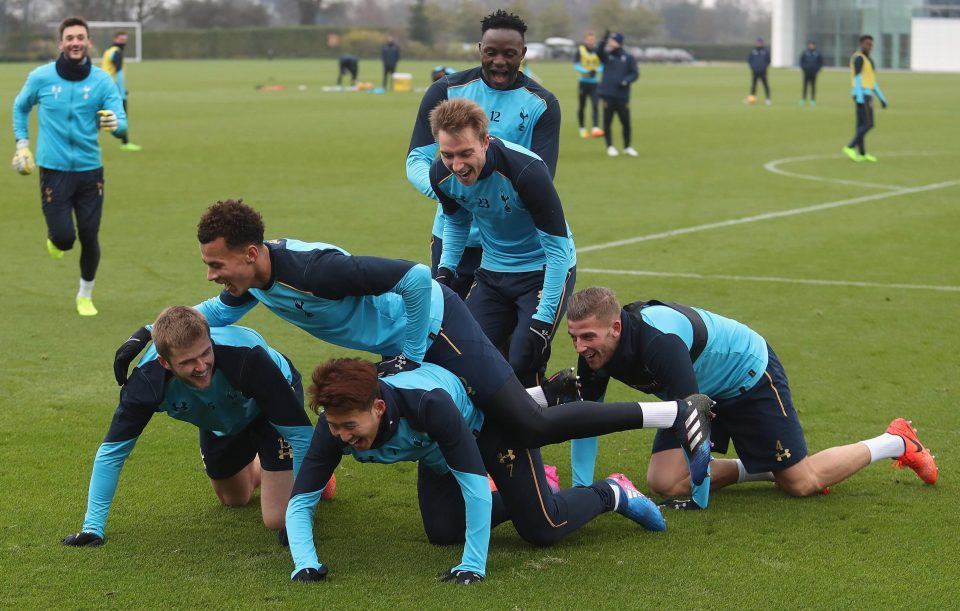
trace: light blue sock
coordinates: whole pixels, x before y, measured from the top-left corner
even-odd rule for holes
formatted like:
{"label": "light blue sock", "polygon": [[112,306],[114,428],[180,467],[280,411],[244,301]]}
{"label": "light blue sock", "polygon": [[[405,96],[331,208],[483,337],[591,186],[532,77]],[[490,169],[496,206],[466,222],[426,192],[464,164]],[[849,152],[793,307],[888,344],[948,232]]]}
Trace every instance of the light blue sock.
{"label": "light blue sock", "polygon": [[571,462],[573,474],[573,486],[590,486],[594,481],[595,462],[598,451],[598,437],[581,439],[575,439],[571,441]]}

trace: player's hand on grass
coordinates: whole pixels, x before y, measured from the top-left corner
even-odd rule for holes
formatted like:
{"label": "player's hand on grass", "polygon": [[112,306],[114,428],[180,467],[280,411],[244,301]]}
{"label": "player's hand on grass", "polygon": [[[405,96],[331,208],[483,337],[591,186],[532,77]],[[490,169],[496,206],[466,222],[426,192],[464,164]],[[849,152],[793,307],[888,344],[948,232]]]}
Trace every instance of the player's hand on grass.
{"label": "player's hand on grass", "polygon": [[475,572],[467,570],[457,570],[451,569],[451,570],[441,575],[440,581],[445,582],[452,582],[461,585],[469,585],[483,581],[484,577],[481,575]]}
{"label": "player's hand on grass", "polygon": [[521,353],[522,362],[528,364],[531,371],[539,370],[549,359],[551,348],[553,325],[533,318],[524,338],[524,342]]}
{"label": "player's hand on grass", "polygon": [[96,112],[99,116],[99,125],[100,129],[109,130],[107,131],[114,132],[118,127],[118,120],[116,114],[111,110],[100,110]]}
{"label": "player's hand on grass", "polygon": [[131,363],[136,357],[145,347],[151,338],[151,331],[145,326],[135,331],[117,350],[115,354],[114,367],[115,378],[119,385],[123,386],[128,379],[127,373]]}
{"label": "player's hand on grass", "polygon": [[455,273],[451,270],[447,268],[439,266],[436,277],[433,279],[440,284],[446,286],[450,286],[452,281],[455,277]]}
{"label": "player's hand on grass", "polygon": [[103,538],[93,533],[81,531],[80,532],[69,535],[62,539],[62,544],[73,547],[96,547],[102,545],[104,542]]}
{"label": "player's hand on grass", "polygon": [[24,138],[16,141],[16,151],[12,161],[12,166],[20,175],[28,175],[32,173],[35,168],[35,163],[32,153],[29,148],[29,139]]}
{"label": "player's hand on grass", "polygon": [[299,571],[292,577],[292,581],[299,582],[311,582],[322,581],[326,578],[328,571],[327,567],[321,564],[320,569],[306,568]]}
{"label": "player's hand on grass", "polygon": [[385,359],[377,363],[377,373],[380,378],[392,375],[406,371],[414,370],[420,367],[420,363],[408,358],[402,353],[392,358]]}

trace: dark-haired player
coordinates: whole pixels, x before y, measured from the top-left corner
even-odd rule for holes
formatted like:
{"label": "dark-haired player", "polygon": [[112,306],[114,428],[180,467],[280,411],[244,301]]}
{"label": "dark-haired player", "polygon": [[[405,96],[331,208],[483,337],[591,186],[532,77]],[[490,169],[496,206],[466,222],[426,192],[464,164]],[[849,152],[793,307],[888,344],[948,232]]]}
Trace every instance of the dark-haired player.
{"label": "dark-haired player", "polygon": [[[568,329],[579,357],[578,370],[583,381],[583,396],[588,399],[601,401],[611,378],[665,400],[703,391],[715,399],[712,444],[715,450],[725,454],[732,439],[739,459],[715,459],[711,464],[711,487],[716,488],[751,480],[774,480],[780,489],[793,496],[810,496],[847,478],[875,461],[895,458],[899,467],[911,467],[926,484],[934,484],[938,471],[931,452],[922,446],[909,422],[901,418],[893,420],[884,434],[861,442],[830,448],[810,456],[782,364],[764,338],[742,323],[699,308],[653,301],[621,306],[612,290],[595,286],[575,293],[568,304]],[[679,496],[691,493],[690,479],[675,438],[657,432],[647,475],[650,491],[663,496]],[[576,440],[583,454],[574,453],[575,483],[590,480],[597,446]]]}
{"label": "dark-haired player", "polygon": [[873,97],[876,96],[883,108],[887,108],[887,101],[876,80],[874,63],[870,55],[873,45],[873,37],[869,35],[864,35],[859,38],[859,50],[852,55],[850,61],[852,93],[856,109],[856,129],[854,137],[848,145],[841,150],[851,159],[858,162],[864,161],[876,162],[877,158],[873,155],[866,153],[865,136],[874,126],[874,114]]}
{"label": "dark-haired player", "polygon": [[[438,149],[430,127],[429,116],[432,109],[443,100],[461,97],[477,102],[489,116],[491,135],[520,145],[533,151],[545,162],[552,178],[556,173],[559,150],[561,115],[559,103],[555,96],[520,70],[526,52],[525,39],[526,25],[520,17],[499,9],[481,21],[481,39],[478,46],[481,65],[455,74],[443,76],[431,85],[423,96],[415,122],[406,161],[407,176],[412,185],[431,199],[438,199],[430,184],[429,171]],[[466,297],[482,255],[478,230],[474,228],[468,239],[465,250],[450,286],[461,297]],[[432,273],[436,276],[442,245],[444,219],[441,208],[438,204],[431,237]]]}
{"label": "dark-haired player", "polygon": [[127,128],[126,114],[116,86],[106,72],[92,65],[87,52],[91,45],[87,23],[80,17],[69,17],[59,25],[59,59],[31,71],[13,104],[13,126],[16,143],[16,152],[12,162],[14,169],[22,175],[29,175],[35,168],[28,132],[29,114],[34,106],[39,106],[36,166],[39,165],[41,204],[47,227],[46,245],[51,258],[60,259],[80,238],[80,282],[76,300],[77,313],[84,317],[98,314],[91,298],[100,258],[99,229],[102,215],[104,191],[104,176],[98,138],[98,129],[108,130],[117,138],[122,138]]}
{"label": "dark-haired player", "polygon": [[120,401],[105,439],[96,454],[88,494],[87,510],[81,531],[65,538],[62,543],[71,546],[95,546],[104,543],[106,521],[123,465],[154,413],[165,413],[175,419],[196,425],[200,430],[201,459],[218,499],[226,506],[247,506],[256,487],[260,487],[262,516],[266,528],[283,529],[286,506],[295,477],[309,445],[314,430],[303,408],[303,392],[300,374],[285,356],[268,346],[260,335],[249,328],[230,326],[211,329],[199,311],[185,306],[174,306],[162,311],[152,328],[154,342],[120,392]]}
{"label": "dark-haired player", "polygon": [[[536,401],[517,380],[510,366],[479,327],[458,295],[432,280],[428,267],[408,261],[351,255],[336,246],[288,239],[263,241],[264,226],[260,214],[240,201],[214,203],[202,216],[198,228],[201,257],[207,267],[207,278],[225,287],[221,294],[197,306],[214,327],[234,323],[260,302],[277,315],[319,339],[340,346],[368,351],[385,357],[377,367],[383,376],[418,368],[423,361],[440,365],[459,377],[476,405],[489,419],[510,430],[525,447],[537,447],[577,437],[585,437],[644,427],[644,416],[662,410],[664,405],[635,403],[607,404],[576,402],[545,408],[551,401],[540,388],[531,390],[540,395]],[[692,422],[710,428],[702,409],[683,403],[679,411],[676,403],[669,406],[677,416],[671,424],[680,432]],[[138,351],[136,334],[118,351],[114,369],[120,383],[125,378],[127,366]],[[693,470],[706,469],[706,463],[697,463]]]}
{"label": "dark-haired player", "polygon": [[[511,519],[520,535],[534,545],[552,545],[604,512],[616,511],[650,530],[662,531],[667,527],[657,506],[638,491],[622,473],[583,487],[552,492],[547,482],[539,450],[520,445],[511,433],[485,420],[482,412],[475,408],[460,380],[446,369],[427,363],[418,369],[379,379],[374,364],[360,359],[334,359],[315,368],[309,393],[311,406],[320,417],[287,511],[287,530],[294,563],[293,580],[314,582],[324,578],[328,569],[318,559],[313,533],[313,514],[324,485],[344,457],[351,454],[358,462],[393,463],[410,460],[418,463],[418,498],[427,539],[434,544],[466,543],[461,561],[444,575],[443,580],[467,585],[484,579],[490,528]],[[491,496],[487,472],[498,487]]]}

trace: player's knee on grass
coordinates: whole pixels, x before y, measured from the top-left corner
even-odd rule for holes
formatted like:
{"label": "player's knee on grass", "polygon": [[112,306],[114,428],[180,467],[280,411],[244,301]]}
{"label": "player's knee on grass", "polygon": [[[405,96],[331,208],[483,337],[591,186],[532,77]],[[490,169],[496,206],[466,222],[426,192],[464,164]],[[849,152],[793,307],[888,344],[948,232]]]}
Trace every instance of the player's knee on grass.
{"label": "player's knee on grass", "polygon": [[821,492],[824,487],[819,480],[816,473],[810,467],[805,458],[804,460],[786,469],[774,473],[776,486],[791,496],[798,497],[804,497],[813,495]]}
{"label": "player's knee on grass", "polygon": [[647,487],[654,496],[666,497],[687,496],[691,493],[689,470],[683,458],[682,450],[676,449],[653,453],[647,472]]}
{"label": "player's knee on grass", "polygon": [[553,545],[559,541],[563,536],[559,529],[550,527],[548,524],[534,524],[526,523],[522,521],[514,520],[514,526],[521,538],[528,543],[540,547],[548,547]]}
{"label": "player's knee on grass", "polygon": [[253,494],[253,490],[246,491],[234,490],[221,490],[217,489],[216,493],[219,500],[223,505],[230,507],[242,507],[247,505],[251,502]]}
{"label": "player's knee on grass", "polygon": [[434,545],[448,545],[463,544],[465,541],[465,533],[463,528],[458,529],[452,528],[448,525],[424,524],[428,542]]}

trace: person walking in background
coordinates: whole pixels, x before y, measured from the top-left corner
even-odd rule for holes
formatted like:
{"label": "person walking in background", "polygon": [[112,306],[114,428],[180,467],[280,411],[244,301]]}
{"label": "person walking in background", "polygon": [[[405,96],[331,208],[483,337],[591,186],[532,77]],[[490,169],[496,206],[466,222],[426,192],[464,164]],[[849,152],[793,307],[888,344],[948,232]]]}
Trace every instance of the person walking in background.
{"label": "person walking in background", "polygon": [[[121,30],[114,34],[112,45],[104,53],[100,67],[111,76],[116,84],[123,104],[124,111],[128,114],[128,91],[125,86],[124,61],[124,49],[128,41],[128,33]],[[129,129],[121,138],[122,142],[121,150],[133,152],[139,151],[143,148],[129,141]]]}
{"label": "person walking in background", "polygon": [[70,17],[60,22],[59,59],[31,71],[13,106],[13,125],[16,142],[16,152],[12,162],[14,169],[22,175],[31,174],[35,168],[29,140],[29,114],[34,106],[38,106],[38,127],[37,163],[40,167],[40,183],[42,210],[47,224],[46,246],[51,257],[59,260],[79,236],[81,245],[80,264],[80,286],[76,299],[77,312],[82,316],[93,316],[98,313],[92,301],[94,281],[100,258],[98,235],[103,210],[104,178],[98,135],[99,128],[107,130],[120,139],[126,131],[127,119],[116,85],[104,71],[92,65],[88,53],[91,44],[87,22],[79,17]]}
{"label": "person walking in background", "polygon": [[[578,90],[578,104],[577,115],[579,127],[580,138],[597,137],[602,137],[604,132],[599,126],[599,98],[597,90],[603,69],[596,48],[596,36],[594,32],[589,31],[584,34],[583,44],[579,45],[577,54],[574,59],[574,69],[579,73]],[[590,98],[592,114],[592,130],[588,131],[585,126],[585,119],[586,101]]]}
{"label": "person walking in background", "polygon": [[393,75],[396,70],[400,55],[400,49],[393,35],[389,33],[381,50],[381,56],[384,71],[383,74],[382,87],[386,90],[393,88]]}
{"label": "person walking in background", "polygon": [[799,104],[802,106],[806,103],[808,87],[810,92],[810,106],[816,106],[816,79],[819,72],[823,66],[823,58],[820,52],[818,51],[814,42],[810,41],[806,49],[800,57],[799,64],[803,73],[803,81],[802,96]]}
{"label": "person walking in background", "polygon": [[756,90],[758,81],[762,82],[765,93],[765,102],[768,106],[772,103],[767,76],[767,70],[771,62],[769,51],[766,47],[763,38],[758,38],[755,47],[748,56],[747,61],[752,73],[752,77],[750,93],[747,99],[750,104],[756,101]]}
{"label": "person walking in background", "polygon": [[864,35],[859,38],[860,49],[852,55],[850,61],[852,88],[852,93],[856,106],[856,132],[850,143],[841,150],[851,159],[858,162],[862,161],[877,162],[876,157],[865,152],[865,135],[874,125],[873,95],[878,98],[883,108],[887,108],[887,101],[876,81],[874,63],[869,54],[873,46],[873,37],[869,35]]}
{"label": "person walking in background", "polygon": [[618,32],[611,33],[606,32],[596,51],[602,63],[602,78],[597,92],[603,103],[603,130],[607,148],[607,154],[612,157],[620,155],[618,151],[613,145],[611,128],[614,114],[618,116],[623,129],[624,153],[633,157],[638,156],[638,152],[631,146],[632,132],[630,118],[629,101],[631,84],[639,78],[639,72],[635,58],[623,49],[624,35]]}

